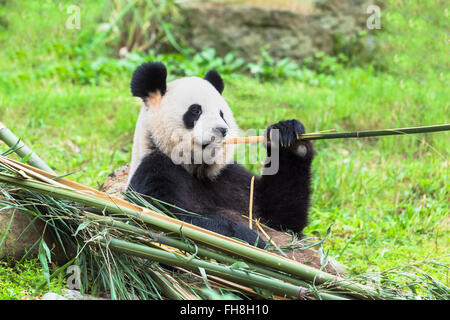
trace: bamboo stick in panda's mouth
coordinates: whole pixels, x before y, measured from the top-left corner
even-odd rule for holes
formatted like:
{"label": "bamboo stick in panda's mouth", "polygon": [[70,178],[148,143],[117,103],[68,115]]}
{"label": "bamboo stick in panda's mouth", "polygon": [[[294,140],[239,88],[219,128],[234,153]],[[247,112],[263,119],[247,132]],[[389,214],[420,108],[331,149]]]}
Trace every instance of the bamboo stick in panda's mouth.
{"label": "bamboo stick in panda's mouth", "polygon": [[264,142],[265,139],[264,136],[250,136],[248,137],[244,137],[230,138],[223,142],[225,144],[233,144],[252,143],[257,143]]}
{"label": "bamboo stick in panda's mouth", "polygon": [[[299,139],[304,140],[338,139],[339,138],[357,138],[381,136],[423,133],[446,131],[450,131],[450,124],[444,124],[442,125],[437,125],[417,127],[399,128],[393,129],[371,130],[366,131],[344,132],[332,132],[326,133],[322,132],[305,134],[298,136]],[[230,138],[223,142],[225,144],[260,143],[265,141],[265,136],[250,136],[246,137]]]}

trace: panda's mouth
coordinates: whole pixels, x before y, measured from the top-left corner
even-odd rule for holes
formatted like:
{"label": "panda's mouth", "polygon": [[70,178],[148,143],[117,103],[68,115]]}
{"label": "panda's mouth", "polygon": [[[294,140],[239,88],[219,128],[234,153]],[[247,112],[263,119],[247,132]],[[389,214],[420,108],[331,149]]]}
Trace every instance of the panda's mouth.
{"label": "panda's mouth", "polygon": [[210,146],[212,147],[219,148],[217,147],[222,147],[222,144],[214,142],[208,142],[210,143],[202,144],[202,150],[204,150],[208,147]]}

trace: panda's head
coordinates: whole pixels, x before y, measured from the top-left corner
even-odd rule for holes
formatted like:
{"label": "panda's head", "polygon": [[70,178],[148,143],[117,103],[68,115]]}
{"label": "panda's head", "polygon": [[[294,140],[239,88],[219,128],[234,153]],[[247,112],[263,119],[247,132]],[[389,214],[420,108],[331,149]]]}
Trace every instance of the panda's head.
{"label": "panda's head", "polygon": [[143,112],[145,131],[149,133],[149,139],[152,145],[160,150],[172,159],[175,163],[183,166],[191,173],[201,177],[214,178],[225,165],[233,161],[234,146],[229,144],[225,145],[221,143],[226,139],[236,137],[239,131],[231,110],[222,95],[224,84],[220,75],[216,71],[210,70],[204,78],[194,77],[181,78],[168,83],[166,82],[167,72],[163,64],[156,62],[148,62],[140,66],[134,71],[131,82],[131,90],[133,95],[142,99],[144,103]]}

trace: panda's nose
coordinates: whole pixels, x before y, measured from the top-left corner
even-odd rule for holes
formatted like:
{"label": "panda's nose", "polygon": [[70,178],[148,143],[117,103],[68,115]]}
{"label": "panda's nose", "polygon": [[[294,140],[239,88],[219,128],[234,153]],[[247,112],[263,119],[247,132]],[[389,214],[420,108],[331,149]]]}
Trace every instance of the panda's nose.
{"label": "panda's nose", "polygon": [[215,131],[224,137],[227,135],[228,129],[229,128],[223,127],[217,127],[213,129],[215,130],[213,131]]}

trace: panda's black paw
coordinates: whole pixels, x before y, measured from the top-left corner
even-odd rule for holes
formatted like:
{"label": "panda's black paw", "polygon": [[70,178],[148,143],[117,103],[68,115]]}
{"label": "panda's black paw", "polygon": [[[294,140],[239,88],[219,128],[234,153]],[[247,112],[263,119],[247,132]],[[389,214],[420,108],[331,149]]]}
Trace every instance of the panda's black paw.
{"label": "panda's black paw", "polygon": [[271,148],[275,148],[279,147],[281,151],[282,150],[288,150],[301,157],[305,157],[312,153],[312,144],[308,141],[300,140],[299,136],[305,133],[305,129],[303,125],[300,121],[294,119],[290,120],[281,121],[268,127],[265,133],[266,138],[270,141]]}
{"label": "panda's black paw", "polygon": [[290,120],[281,121],[268,127],[266,131],[266,138],[268,134],[269,140],[273,140],[277,137],[273,130],[278,130],[278,135],[279,143],[282,148],[287,148],[295,144],[299,140],[299,136],[305,133],[305,129],[303,125],[300,121],[294,119]]}

